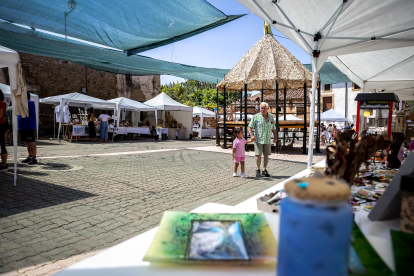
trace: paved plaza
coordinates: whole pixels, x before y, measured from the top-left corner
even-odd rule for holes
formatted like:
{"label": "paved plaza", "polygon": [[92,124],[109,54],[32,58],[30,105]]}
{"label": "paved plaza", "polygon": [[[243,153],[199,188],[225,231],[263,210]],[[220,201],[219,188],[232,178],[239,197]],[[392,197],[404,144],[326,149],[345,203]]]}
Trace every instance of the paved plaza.
{"label": "paved plaza", "polygon": [[[17,187],[13,187],[12,147],[8,147],[9,153],[9,171],[0,173],[0,275],[50,275],[70,265],[126,240],[158,225],[164,210],[189,211],[206,203],[211,202],[235,205],[305,169],[307,156],[297,152],[272,156],[268,168],[271,178],[255,178],[255,159],[252,152],[246,154],[246,173],[252,177],[245,179],[232,177],[233,165],[231,158],[231,149],[223,150],[215,146],[215,140],[167,141],[142,140],[114,143],[62,142],[43,140],[38,145],[38,166],[30,166],[19,163],[18,167],[19,171]],[[27,155],[25,147],[18,146],[18,158],[24,159]],[[316,154],[314,162],[322,160],[324,154]]]}

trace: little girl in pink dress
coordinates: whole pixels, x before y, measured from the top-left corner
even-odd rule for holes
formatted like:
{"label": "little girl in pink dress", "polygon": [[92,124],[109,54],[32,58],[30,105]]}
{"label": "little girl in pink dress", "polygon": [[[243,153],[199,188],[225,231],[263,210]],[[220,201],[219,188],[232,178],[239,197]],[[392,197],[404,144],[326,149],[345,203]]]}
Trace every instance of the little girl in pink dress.
{"label": "little girl in pink dress", "polygon": [[241,164],[241,172],[240,177],[245,178],[249,177],[245,174],[245,144],[251,143],[252,141],[251,140],[247,141],[243,138],[243,133],[242,129],[238,128],[237,127],[234,131],[234,136],[235,138],[233,142],[233,147],[232,158],[235,162],[234,168],[233,177],[237,177],[237,171],[239,163]]}

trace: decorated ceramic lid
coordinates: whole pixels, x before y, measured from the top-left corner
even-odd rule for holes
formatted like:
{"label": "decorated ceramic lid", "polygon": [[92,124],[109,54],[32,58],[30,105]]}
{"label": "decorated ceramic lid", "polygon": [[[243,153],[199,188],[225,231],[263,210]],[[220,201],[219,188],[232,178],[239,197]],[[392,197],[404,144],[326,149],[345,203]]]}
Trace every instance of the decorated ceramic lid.
{"label": "decorated ceramic lid", "polygon": [[306,200],[324,201],[324,202],[345,200],[349,199],[351,195],[351,191],[349,186],[342,181],[327,177],[319,178],[305,178],[295,179],[290,181],[285,184],[285,190],[289,195],[299,199]]}

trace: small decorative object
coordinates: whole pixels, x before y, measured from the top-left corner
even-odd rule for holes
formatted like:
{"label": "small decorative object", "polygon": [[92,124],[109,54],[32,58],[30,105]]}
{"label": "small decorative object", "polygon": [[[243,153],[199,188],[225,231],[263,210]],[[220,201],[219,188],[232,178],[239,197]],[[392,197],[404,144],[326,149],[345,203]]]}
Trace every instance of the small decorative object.
{"label": "small decorative object", "polygon": [[276,260],[276,242],[266,220],[263,213],[237,214],[218,214],[175,212],[166,211],[163,216],[158,231],[143,260],[153,262],[172,262],[187,261],[191,262],[220,261],[235,261],[253,263],[261,262],[274,263]]}
{"label": "small decorative object", "polygon": [[414,176],[410,175],[403,175],[401,178],[402,201],[401,204],[401,213],[400,230],[405,232],[414,234]]}
{"label": "small decorative object", "polygon": [[371,157],[373,157],[378,150],[384,149],[392,143],[389,138],[383,135],[374,137],[376,136],[368,135],[365,131],[360,134],[360,139],[356,144],[356,141],[352,139],[348,143],[346,134],[339,132],[338,131],[335,140],[338,146],[333,146],[331,145],[326,148],[327,160],[327,164],[326,175],[343,179],[347,182],[352,185],[354,179],[357,174],[360,167],[363,163],[368,164]]}
{"label": "small decorative object", "polygon": [[350,187],[341,181],[331,178],[314,178],[296,179],[285,183],[285,190],[289,195],[281,201],[280,233],[279,240],[277,276],[327,275],[347,275],[348,270],[349,239],[352,229],[353,215],[351,206],[348,202],[351,195]]}

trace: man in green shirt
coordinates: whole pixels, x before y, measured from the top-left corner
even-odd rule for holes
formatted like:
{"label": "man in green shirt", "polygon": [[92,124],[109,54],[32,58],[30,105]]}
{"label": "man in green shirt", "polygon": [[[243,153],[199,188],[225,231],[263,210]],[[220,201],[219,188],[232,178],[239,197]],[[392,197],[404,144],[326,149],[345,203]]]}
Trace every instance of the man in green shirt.
{"label": "man in green shirt", "polygon": [[6,143],[7,141],[11,146],[12,144],[13,133],[12,118],[12,104],[10,101],[10,104],[8,108],[6,108],[6,114],[8,121],[8,134],[6,131],[6,135],[8,135],[8,139],[6,139]]}
{"label": "man in green shirt", "polygon": [[[264,102],[260,104],[260,113],[254,115],[248,127],[248,130],[250,134],[251,140],[255,142],[254,146],[255,148],[256,162],[257,166],[256,177],[265,176],[270,177],[269,173],[267,172],[267,168],[269,157],[271,153],[271,134],[273,131],[274,137],[274,143],[276,143],[276,128],[274,119],[272,114],[268,113],[269,107],[267,103]],[[264,156],[264,161],[262,175],[260,170],[261,160],[262,153]],[[252,129],[256,130],[254,131],[255,135],[253,135]]]}

